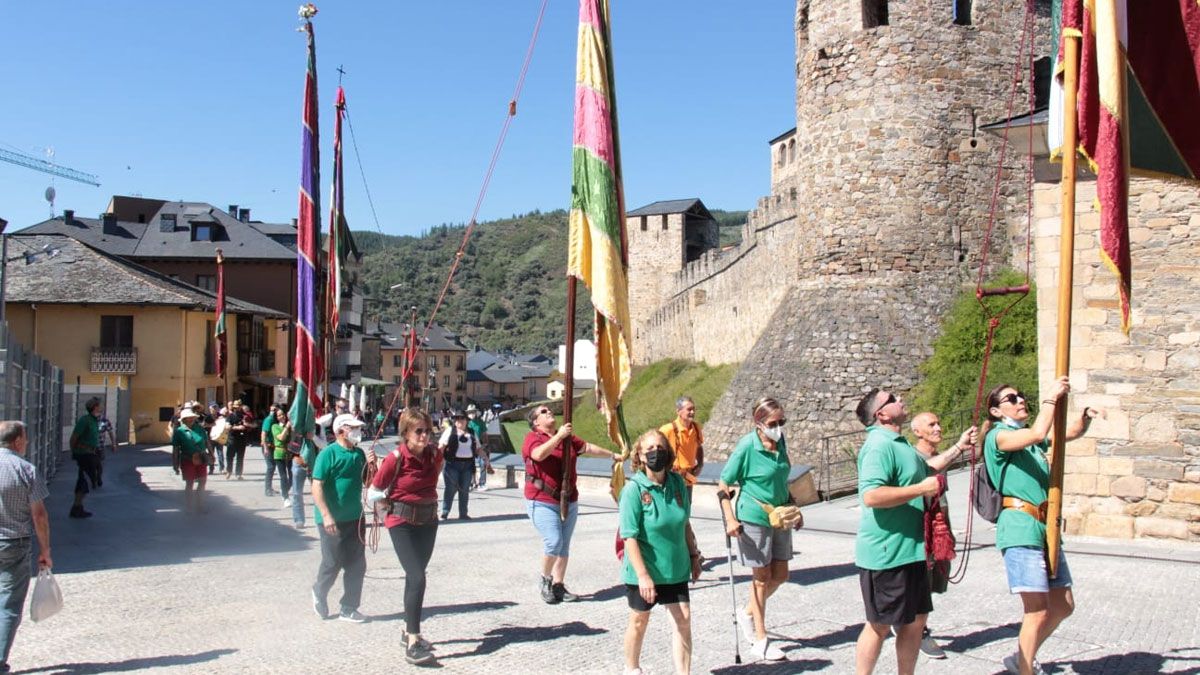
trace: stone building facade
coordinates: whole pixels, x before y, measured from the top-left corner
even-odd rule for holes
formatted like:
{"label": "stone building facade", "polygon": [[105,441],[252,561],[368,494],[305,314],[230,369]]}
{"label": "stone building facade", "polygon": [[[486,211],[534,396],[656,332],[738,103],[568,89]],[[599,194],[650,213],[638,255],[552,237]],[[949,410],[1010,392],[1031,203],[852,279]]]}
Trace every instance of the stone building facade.
{"label": "stone building facade", "polygon": [[[1106,409],[1107,418],[1094,423],[1088,435],[1067,445],[1064,481],[1064,512],[1067,533],[1119,538],[1152,537],[1200,541],[1200,318],[1200,212],[1200,192],[1195,185],[1148,179],[1132,180],[1129,203],[1133,296],[1130,334],[1121,331],[1116,278],[1099,257],[1099,214],[1095,208],[1095,182],[1077,183],[1075,258],[1071,352],[1072,414],[1086,406]],[[1035,191],[1035,243],[1038,290],[1039,376],[1042,384],[1053,380],[1057,321],[1060,191],[1058,182],[1039,183]]]}
{"label": "stone building facade", "polygon": [[[816,463],[817,439],[838,431],[861,429],[852,413],[859,397],[873,385],[905,392],[917,382],[917,365],[929,356],[944,310],[978,269],[1000,153],[998,141],[979,132],[980,125],[1006,116],[1024,10],[1023,3],[974,3],[970,25],[955,24],[952,4],[930,0],[798,0],[796,10],[796,129],[771,141],[772,191],[750,215],[740,247],[713,253],[664,274],[654,295],[662,300],[656,307],[635,307],[635,358],[641,363],[671,356],[742,365],[706,426],[707,450],[721,457],[749,427],[749,409],[758,396],[773,395],[787,406],[793,460]],[[1008,154],[998,205],[1000,222],[1026,202],[1024,158]],[[1000,236],[988,258],[996,266],[1007,264],[1011,246]],[[1038,3],[1041,23],[1048,21],[1048,3]],[[1021,83],[1015,100],[1023,104],[1029,91]]]}

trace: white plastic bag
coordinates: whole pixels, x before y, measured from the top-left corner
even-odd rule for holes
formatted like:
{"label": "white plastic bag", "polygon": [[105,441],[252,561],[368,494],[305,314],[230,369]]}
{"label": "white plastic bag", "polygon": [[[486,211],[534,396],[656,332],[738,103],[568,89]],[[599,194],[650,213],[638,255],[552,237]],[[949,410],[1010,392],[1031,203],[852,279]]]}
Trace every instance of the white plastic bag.
{"label": "white plastic bag", "polygon": [[62,609],[63,603],[61,591],[50,569],[46,568],[39,571],[36,581],[30,605],[30,617],[35,623],[55,615]]}

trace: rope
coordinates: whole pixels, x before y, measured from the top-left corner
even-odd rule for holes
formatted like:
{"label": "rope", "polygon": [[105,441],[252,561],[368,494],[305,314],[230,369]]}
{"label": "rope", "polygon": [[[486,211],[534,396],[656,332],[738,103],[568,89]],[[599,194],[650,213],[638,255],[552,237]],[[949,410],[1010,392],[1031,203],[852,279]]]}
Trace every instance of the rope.
{"label": "rope", "polygon": [[[972,417],[972,426],[978,428],[983,406],[988,372],[996,333],[1006,315],[1029,294],[1032,250],[1033,166],[1032,134],[1028,135],[1026,178],[1026,202],[1025,281],[1023,286],[998,289],[986,289],[984,283],[1001,188],[1008,138],[1023,62],[1027,58],[1026,71],[1028,75],[1028,109],[1031,113],[1034,108],[1035,85],[1033,65],[1034,47],[1032,36],[1035,30],[1034,0],[1027,0],[1021,39],[1014,67],[1005,123],[990,206],[988,223],[984,237],[975,295],[988,326]],[[958,567],[950,574],[949,583],[960,584],[965,577],[972,549],[974,517],[975,483],[973,478],[981,452],[972,452],[970,463],[971,479],[969,483],[966,521]],[[1017,295],[1015,299],[994,312],[984,300],[992,295]],[[985,439],[977,439],[977,447],[981,447]]]}
{"label": "rope", "polygon": [[[387,409],[385,424],[376,429],[369,449],[372,460],[365,475],[373,477],[378,468],[374,461],[375,449],[387,420],[391,418],[397,407],[401,394],[407,390],[407,383],[420,356],[420,344],[425,342],[453,281],[477,222],[478,215],[486,196],[513,119],[517,113],[518,102],[523,90],[526,78],[543,22],[549,0],[543,0],[540,7],[512,96],[506,107],[504,119],[467,226],[462,240],[455,254],[445,281],[418,341],[414,332],[409,332],[412,338],[410,347],[411,355],[401,377],[401,385],[396,391]],[[374,553],[377,549],[382,523],[372,508],[372,526],[363,543]],[[357,159],[358,151],[348,114],[347,119]],[[366,506],[366,487],[369,483],[364,482],[363,502]],[[373,215],[375,207],[371,204]],[[364,507],[364,518],[367,511]]]}

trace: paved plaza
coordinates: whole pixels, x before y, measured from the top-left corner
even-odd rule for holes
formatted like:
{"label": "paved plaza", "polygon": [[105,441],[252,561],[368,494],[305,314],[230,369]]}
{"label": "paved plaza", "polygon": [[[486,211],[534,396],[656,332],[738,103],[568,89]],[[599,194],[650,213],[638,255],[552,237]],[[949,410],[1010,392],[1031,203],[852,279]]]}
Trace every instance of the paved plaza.
{"label": "paved plaza", "polygon": [[[75,466],[65,462],[51,483],[52,540],[56,574],[64,592],[65,610],[43,624],[23,623],[10,659],[14,673],[130,672],[148,670],[206,673],[376,673],[408,669],[401,646],[403,575],[385,531],[369,561],[361,611],[373,620],[362,625],[320,620],[313,613],[309,592],[319,560],[315,528],[296,531],[280,499],[263,497],[263,462],[257,446],[248,449],[246,481],[212,477],[208,514],[193,516],[182,513],[182,482],[172,473],[166,448],[127,448],[106,460],[105,483],[86,503],[96,516],[85,521],[67,519]],[[536,593],[536,564],[541,551],[517,488],[471,494],[472,522],[443,522],[431,565],[423,633],[437,645],[438,667],[449,673],[622,673],[621,642],[628,614],[613,548],[617,517],[611,498],[599,492],[584,494],[566,585],[586,599],[576,604],[545,606]],[[1195,597],[1200,584],[1200,547],[1071,539],[1067,543],[1079,609],[1045,646],[1040,658],[1049,673],[1200,673],[1200,624]],[[853,554],[857,501],[851,498],[805,508],[807,527],[796,535],[791,579],[768,604],[768,627],[790,660],[779,664],[734,663],[734,640],[724,541],[715,503],[696,506],[693,524],[709,565],[692,592],[695,672],[768,674],[808,672],[853,673],[853,647],[863,618]],[[936,599],[930,625],[950,656],[945,661],[920,660],[918,673],[1002,674],[1001,658],[1014,650],[1021,604],[1007,593],[1002,565],[987,524],[977,520],[975,549],[964,582]],[[643,665],[648,674],[670,674],[670,617],[656,609],[647,636]],[[962,473],[951,478],[957,527],[964,522],[966,479]],[[876,672],[896,672],[890,640]],[[748,570],[737,567],[735,579],[742,603],[748,590]],[[336,607],[341,582],[329,596]]]}

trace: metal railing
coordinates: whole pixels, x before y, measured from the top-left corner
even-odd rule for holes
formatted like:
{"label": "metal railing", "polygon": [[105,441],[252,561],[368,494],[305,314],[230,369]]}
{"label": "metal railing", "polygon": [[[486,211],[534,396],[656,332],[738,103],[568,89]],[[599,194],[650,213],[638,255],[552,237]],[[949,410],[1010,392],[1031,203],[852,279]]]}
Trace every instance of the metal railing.
{"label": "metal railing", "polygon": [[100,374],[134,375],[137,371],[137,348],[115,348],[93,347],[91,351],[90,364],[90,372]]}
{"label": "metal railing", "polygon": [[64,371],[39,355],[24,348],[8,330],[6,323],[0,323],[0,419],[22,421],[27,425],[28,443],[25,456],[37,469],[39,474],[45,481],[54,475],[64,445],[62,404]]}

